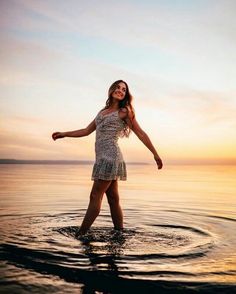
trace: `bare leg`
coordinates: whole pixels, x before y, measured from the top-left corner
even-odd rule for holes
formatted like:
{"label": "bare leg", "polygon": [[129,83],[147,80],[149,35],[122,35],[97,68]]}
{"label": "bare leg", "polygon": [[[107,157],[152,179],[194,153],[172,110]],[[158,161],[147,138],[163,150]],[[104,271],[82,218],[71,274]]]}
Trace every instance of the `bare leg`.
{"label": "bare leg", "polygon": [[100,211],[103,195],[106,190],[107,190],[111,183],[111,181],[99,180],[96,181],[95,180],[90,194],[90,200],[87,211],[84,218],[80,228],[77,234],[77,235],[81,235],[86,233],[93,223],[98,215]]}
{"label": "bare leg", "polygon": [[117,180],[114,180],[109,187],[106,192],[107,197],[110,208],[111,215],[115,230],[116,229],[123,229],[123,214],[119,201],[118,182]]}

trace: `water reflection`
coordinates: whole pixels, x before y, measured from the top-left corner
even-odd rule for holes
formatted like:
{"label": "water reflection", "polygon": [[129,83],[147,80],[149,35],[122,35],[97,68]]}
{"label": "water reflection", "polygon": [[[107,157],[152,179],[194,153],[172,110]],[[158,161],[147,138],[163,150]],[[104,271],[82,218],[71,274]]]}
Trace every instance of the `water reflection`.
{"label": "water reflection", "polygon": [[[230,292],[216,283],[224,283],[229,289],[235,281],[236,256],[235,251],[236,246],[235,225],[236,213],[235,183],[236,167],[204,166],[169,167],[158,176],[150,167],[137,166],[129,168],[130,174],[128,183],[120,183],[122,200],[127,228],[135,228],[135,232],[128,230],[121,233],[113,231],[105,226],[111,225],[111,221],[105,216],[109,214],[109,206],[104,203],[104,213],[95,224],[100,228],[93,228],[85,240],[75,239],[76,226],[84,215],[91,183],[89,181],[91,170],[89,166],[64,166],[60,169],[54,166],[11,165],[0,168],[0,178],[1,226],[0,230],[1,240],[0,252],[1,264],[9,275],[1,278],[6,288],[0,291],[7,293],[23,293],[27,287],[28,292],[49,293],[76,293],[75,288],[85,285],[84,292],[94,293],[95,289],[101,293],[122,293],[130,284],[129,293],[140,293],[141,289],[146,293],[165,293],[166,286],[172,282],[170,292],[176,293],[181,284],[184,288],[184,281],[200,286],[199,282],[206,283],[208,293],[234,293],[235,289]],[[14,286],[18,283],[21,288],[15,291]],[[185,293],[189,293],[188,285]],[[10,266],[14,268],[15,276]],[[160,289],[161,285],[161,280],[164,288]]]}
{"label": "water reflection", "polygon": [[[127,238],[127,236],[124,231],[113,230],[109,232],[103,229],[98,229],[88,233],[84,236],[80,236],[79,239],[82,245],[82,250],[86,257],[87,256],[90,262],[90,266],[91,270],[97,272],[97,270],[106,270],[106,275],[113,279],[119,277],[119,267],[116,261],[119,256],[123,255]],[[94,280],[84,283],[84,287],[82,289],[82,294],[89,293],[97,293],[97,286]],[[108,281],[106,281],[106,287],[111,288]],[[103,252],[99,254],[98,251]]]}

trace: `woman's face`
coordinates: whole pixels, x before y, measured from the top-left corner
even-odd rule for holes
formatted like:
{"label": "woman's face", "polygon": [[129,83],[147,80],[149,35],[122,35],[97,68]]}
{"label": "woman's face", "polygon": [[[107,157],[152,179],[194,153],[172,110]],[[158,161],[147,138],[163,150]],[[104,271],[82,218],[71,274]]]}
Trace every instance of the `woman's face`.
{"label": "woman's face", "polygon": [[112,96],[113,98],[118,100],[120,101],[124,99],[126,92],[127,88],[126,90],[126,84],[122,82],[120,82],[117,86],[115,90],[112,94]]}

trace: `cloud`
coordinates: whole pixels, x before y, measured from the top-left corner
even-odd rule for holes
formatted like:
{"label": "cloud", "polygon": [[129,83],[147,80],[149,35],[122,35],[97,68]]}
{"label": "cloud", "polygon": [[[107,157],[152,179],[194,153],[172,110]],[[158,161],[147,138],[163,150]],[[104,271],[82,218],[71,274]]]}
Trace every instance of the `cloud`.
{"label": "cloud", "polygon": [[[166,49],[170,49],[174,45],[172,53],[176,50],[175,44],[179,44],[181,50],[190,46],[192,41],[197,45],[195,53],[199,46],[207,46],[199,41],[211,36],[207,43],[217,40],[214,38],[220,36],[226,40],[232,41],[235,37],[233,28],[236,23],[233,12],[235,7],[235,1],[213,1],[205,1],[204,5],[200,2],[195,5],[186,3],[181,7],[177,7],[173,5],[164,5],[160,3],[150,4],[148,1],[142,4],[133,3],[128,1],[101,1],[98,6],[96,1],[83,2],[81,1],[71,1],[69,3],[62,1],[33,1],[17,0],[5,6],[5,15],[4,19],[6,24],[9,28],[13,27],[30,31],[75,32],[94,37],[109,39],[116,43],[131,46],[156,46]],[[190,38],[191,42],[182,42]],[[194,52],[193,45],[190,52]]]}
{"label": "cloud", "polygon": [[[80,139],[79,144],[75,139],[71,138],[67,138],[62,140],[53,141],[51,137],[51,131],[48,127],[45,132],[45,127],[41,128],[39,124],[33,118],[33,126],[29,127],[30,122],[32,119],[27,119],[25,120],[21,118],[15,118],[11,124],[11,131],[7,128],[1,128],[0,141],[0,149],[1,157],[14,158],[32,158],[51,159],[49,158],[58,159],[73,159],[77,158],[88,159],[93,159],[93,154],[94,144],[92,144],[92,136],[88,139]],[[18,128],[13,126],[18,123]]]}
{"label": "cloud", "polygon": [[214,1],[214,6],[211,1],[205,1],[204,6],[200,3],[193,5],[189,5],[185,2],[185,6],[179,7],[157,3],[150,5],[148,1],[143,4],[138,4],[127,1],[123,2],[111,1],[103,1],[97,5],[97,1],[81,2],[83,1],[70,1],[70,4],[63,1],[31,1],[19,0],[12,5],[9,5],[6,21],[9,19],[9,26],[15,25],[9,15],[12,8],[14,14],[20,19],[15,22],[26,30],[45,30],[76,32],[93,37],[100,37],[124,44],[133,45],[157,45],[165,48],[177,43],[183,46],[190,46],[191,42],[182,43],[184,37],[191,38],[191,41],[197,41],[198,45],[202,45],[199,41],[201,37],[208,36],[213,33],[208,41],[211,42],[215,36],[220,36],[225,39],[229,36],[224,34],[229,33],[230,40],[235,37],[233,28],[236,23],[233,12],[235,8],[235,1]]}
{"label": "cloud", "polygon": [[178,107],[178,111],[183,112],[189,113],[189,117],[190,116],[196,115],[201,121],[201,125],[211,125],[220,122],[224,121],[235,122],[235,114],[236,108],[235,93],[223,93],[215,91],[201,91],[196,89],[194,90],[180,91],[172,96],[169,100],[171,100],[173,106]]}
{"label": "cloud", "polygon": [[[127,55],[121,68],[132,68],[134,72],[147,71],[150,76],[156,76],[159,71],[161,78],[172,83],[177,82],[195,87],[200,85],[203,89],[231,89],[235,89],[235,58],[236,42],[234,33],[236,26],[236,20],[233,14],[235,6],[235,1],[208,1],[193,3],[187,2],[178,5],[148,2],[143,3],[108,1],[102,1],[98,6],[96,1],[83,2],[79,1],[70,1],[70,5],[63,1],[30,1],[20,0],[11,2],[6,8],[5,19],[5,30],[11,34],[19,35],[27,40],[30,38],[54,47],[68,55],[76,57],[78,52],[88,52],[88,58],[108,64],[122,64],[122,58],[117,59],[117,55]],[[108,51],[107,55],[112,52],[110,58],[106,58],[104,50]]]}
{"label": "cloud", "polygon": [[[223,137],[228,137],[227,142],[234,136],[235,122],[235,38],[234,34],[236,21],[234,14],[235,1],[189,1],[184,4],[169,2],[103,1],[97,5],[98,1],[69,1],[42,1],[10,0],[1,2],[1,12],[0,25],[2,30],[0,55],[1,59],[1,69],[0,82],[2,87],[1,98],[1,107],[4,115],[10,117],[11,121],[4,120],[3,125],[6,132],[3,138],[8,146],[36,149],[41,148],[42,153],[47,151],[51,154],[51,145],[34,137],[33,128],[39,128],[42,136],[46,136],[55,128],[84,127],[104,104],[107,97],[107,89],[114,80],[121,78],[127,81],[134,96],[134,103],[138,119],[147,131],[158,136],[165,150],[170,150],[168,146],[177,141],[180,151],[183,144],[192,150],[188,142],[195,146],[199,142],[203,145],[211,137],[213,147]],[[60,149],[77,155],[72,143],[62,143]],[[18,137],[17,130],[23,135]],[[13,132],[8,133],[12,125]],[[131,151],[133,142],[129,147]]]}

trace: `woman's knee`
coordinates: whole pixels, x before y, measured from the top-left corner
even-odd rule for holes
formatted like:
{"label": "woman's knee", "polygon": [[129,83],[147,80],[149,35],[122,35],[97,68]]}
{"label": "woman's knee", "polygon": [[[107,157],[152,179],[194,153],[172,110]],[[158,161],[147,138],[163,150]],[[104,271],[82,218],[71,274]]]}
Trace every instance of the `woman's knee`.
{"label": "woman's knee", "polygon": [[90,196],[90,202],[95,202],[93,203],[97,202],[100,202],[102,199],[102,194],[96,191],[91,191]]}
{"label": "woman's knee", "polygon": [[107,189],[109,187],[110,183],[109,181],[100,181],[102,180],[94,182],[94,184],[91,191],[90,196],[90,200],[93,201],[101,201],[104,193]]}
{"label": "woman's knee", "polygon": [[90,200],[89,207],[92,212],[93,210],[93,213],[98,215],[100,212],[102,200],[102,196],[101,198],[98,194],[94,193],[91,192],[90,195]]}
{"label": "woman's knee", "polygon": [[118,185],[117,181],[113,181],[109,188],[106,192],[108,202],[110,206],[115,206],[119,205],[119,200]]}

